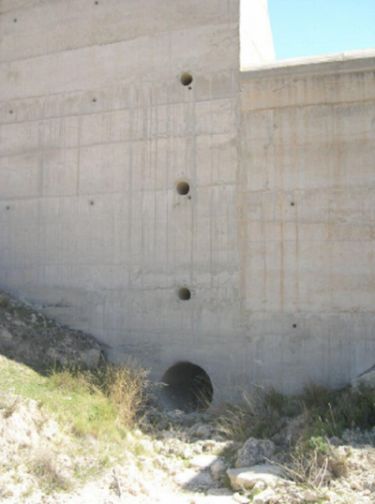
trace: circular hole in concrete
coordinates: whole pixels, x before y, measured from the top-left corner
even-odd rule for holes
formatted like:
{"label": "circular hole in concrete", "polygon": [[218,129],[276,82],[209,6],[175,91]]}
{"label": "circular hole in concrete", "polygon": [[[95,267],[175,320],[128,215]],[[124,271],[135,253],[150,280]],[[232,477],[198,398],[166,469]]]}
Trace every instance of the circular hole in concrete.
{"label": "circular hole in concrete", "polygon": [[193,79],[192,75],[188,72],[185,72],[181,74],[180,81],[183,86],[189,86],[192,84],[193,80]]}
{"label": "circular hole in concrete", "polygon": [[176,185],[176,189],[178,194],[181,195],[186,195],[188,194],[190,190],[190,186],[188,182],[184,181],[179,181]]}
{"label": "circular hole in concrete", "polygon": [[187,362],[178,362],[166,371],[161,381],[165,385],[162,392],[162,398],[165,405],[168,409],[179,409],[186,412],[198,411],[202,411],[207,409],[211,403],[213,398],[213,385],[207,373],[200,366]]}
{"label": "circular hole in concrete", "polygon": [[178,291],[178,296],[180,300],[186,301],[191,299],[191,292],[188,288],[184,287],[181,287]]}
{"label": "circular hole in concrete", "polygon": [[293,328],[297,328],[297,324],[295,322],[293,325]]}
{"label": "circular hole in concrete", "polygon": [[14,23],[17,23],[18,21],[17,17],[16,19],[15,17],[13,20]]}

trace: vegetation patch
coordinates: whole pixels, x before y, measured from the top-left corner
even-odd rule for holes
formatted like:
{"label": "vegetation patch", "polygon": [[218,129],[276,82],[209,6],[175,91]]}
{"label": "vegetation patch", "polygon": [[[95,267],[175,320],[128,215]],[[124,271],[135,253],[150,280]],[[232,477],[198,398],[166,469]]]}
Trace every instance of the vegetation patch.
{"label": "vegetation patch", "polygon": [[48,376],[41,375],[26,366],[1,357],[0,364],[1,381],[0,386],[0,391],[35,400],[44,408],[54,416],[65,431],[69,430],[78,437],[91,436],[105,440],[117,441],[125,438],[128,430],[134,426],[136,421],[139,417],[145,400],[146,378],[145,371],[134,366],[115,367],[107,365],[95,371],[63,370],[51,372]]}
{"label": "vegetation patch", "polygon": [[289,419],[304,415],[303,430],[300,434],[307,439],[318,436],[341,436],[344,430],[356,428],[363,430],[371,429],[375,424],[375,389],[363,386],[332,391],[320,386],[310,386],[305,388],[302,394],[293,396],[285,396],[274,390],[248,395],[244,395],[244,401],[239,405],[231,405],[224,409],[218,420],[219,429],[227,438],[243,441],[252,436],[259,438],[270,438],[279,432]]}
{"label": "vegetation patch", "polygon": [[246,396],[240,405],[226,407],[223,413],[218,416],[218,430],[229,439],[244,441],[250,437],[265,439],[274,439],[279,446],[279,460],[289,477],[298,483],[307,484],[317,488],[333,479],[345,476],[348,469],[347,456],[339,453],[331,443],[331,439],[340,438],[346,430],[355,429],[362,431],[371,430],[375,424],[375,389],[363,386],[332,391],[320,386],[308,386],[301,395],[285,396],[273,390]]}
{"label": "vegetation patch", "polygon": [[[25,467],[23,481],[16,484],[23,487],[19,494],[25,500],[25,493],[41,492],[47,494],[70,491],[76,485],[97,477],[107,469],[126,460],[128,456],[135,456],[138,448],[138,438],[134,434],[135,426],[141,421],[146,395],[147,376],[145,372],[134,365],[120,367],[106,366],[94,371],[72,370],[61,370],[53,371],[48,375],[42,375],[24,365],[0,356],[0,412],[3,429],[8,429],[8,446],[12,453],[13,464],[9,471],[17,470],[17,466]],[[23,427],[17,430],[13,441],[12,426],[16,422]],[[31,434],[24,433],[23,429],[29,429]]]}

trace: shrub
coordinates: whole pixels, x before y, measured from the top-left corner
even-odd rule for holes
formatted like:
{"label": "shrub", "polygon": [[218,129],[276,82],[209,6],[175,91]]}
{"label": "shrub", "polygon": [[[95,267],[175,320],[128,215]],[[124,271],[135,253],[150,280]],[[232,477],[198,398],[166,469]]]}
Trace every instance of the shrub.
{"label": "shrub", "polygon": [[102,387],[103,391],[117,409],[120,422],[125,426],[129,428],[134,426],[136,420],[140,418],[146,399],[147,373],[145,370],[130,365],[124,367],[106,366],[104,374],[104,379],[102,383]]}
{"label": "shrub", "polygon": [[96,370],[65,370],[53,372],[49,380],[51,389],[58,389],[63,392],[67,404],[63,412],[73,419],[73,432],[78,436],[89,434],[94,436],[109,435],[113,437],[124,434],[126,429],[132,428],[141,415],[146,398],[147,374],[143,369],[137,367],[131,363],[121,366],[116,366],[108,364]]}
{"label": "shrub", "polygon": [[299,415],[299,421],[294,424],[295,431],[286,455],[285,469],[292,479],[300,483],[306,483],[318,487],[331,479],[345,475],[347,470],[346,457],[341,455],[329,444],[329,437],[341,436],[344,430],[356,428],[361,430],[370,429],[375,425],[375,389],[367,387],[349,388],[333,391],[320,386],[312,385],[305,388],[302,394],[288,397],[272,390],[245,396],[241,405],[227,406],[218,419],[218,427],[222,434],[231,439],[242,441],[251,436],[259,438],[270,437],[276,434],[282,436],[288,423],[288,417],[295,417]]}

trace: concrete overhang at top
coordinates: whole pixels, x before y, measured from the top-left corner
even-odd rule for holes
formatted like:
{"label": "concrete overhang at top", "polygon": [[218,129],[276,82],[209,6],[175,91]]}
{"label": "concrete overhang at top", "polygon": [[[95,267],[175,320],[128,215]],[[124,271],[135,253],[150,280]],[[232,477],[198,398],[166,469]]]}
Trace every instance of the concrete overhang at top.
{"label": "concrete overhang at top", "polygon": [[263,73],[269,76],[276,75],[296,74],[333,73],[343,73],[357,71],[363,71],[367,69],[373,69],[375,64],[375,49],[367,49],[367,50],[343,52],[325,55],[296,58],[282,60],[261,64],[254,65],[246,70],[241,69],[241,77],[250,77],[255,75],[258,77]]}

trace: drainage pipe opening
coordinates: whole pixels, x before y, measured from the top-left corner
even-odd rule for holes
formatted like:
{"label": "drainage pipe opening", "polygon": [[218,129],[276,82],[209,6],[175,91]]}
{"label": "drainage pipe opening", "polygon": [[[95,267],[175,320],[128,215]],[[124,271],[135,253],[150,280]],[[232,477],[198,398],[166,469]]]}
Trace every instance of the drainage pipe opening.
{"label": "drainage pipe opening", "polygon": [[162,379],[164,385],[162,394],[165,405],[168,409],[179,409],[186,412],[203,411],[207,409],[211,403],[213,398],[213,388],[212,383],[207,373],[200,367],[189,362],[179,362],[167,370]]}

